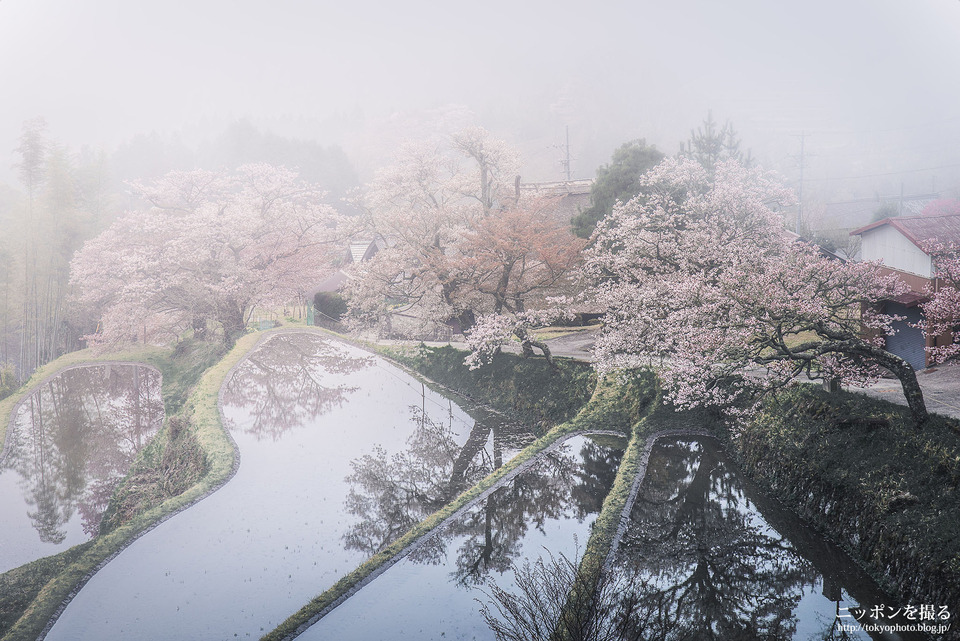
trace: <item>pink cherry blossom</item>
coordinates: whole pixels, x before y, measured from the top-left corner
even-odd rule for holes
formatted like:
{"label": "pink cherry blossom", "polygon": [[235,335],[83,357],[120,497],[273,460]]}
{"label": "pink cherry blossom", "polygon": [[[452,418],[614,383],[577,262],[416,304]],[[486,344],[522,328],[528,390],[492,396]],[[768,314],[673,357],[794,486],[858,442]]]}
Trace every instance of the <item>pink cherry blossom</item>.
{"label": "pink cherry blossom", "polygon": [[301,184],[291,170],[260,164],[241,167],[235,172],[174,172],[154,183],[135,187],[141,198],[152,206],[126,214],[79,251],[71,264],[71,281],[79,293],[79,302],[100,312],[100,330],[88,339],[99,343],[132,340],[163,342],[175,339],[190,327],[202,334],[210,323],[219,327],[228,342],[242,332],[255,305],[281,305],[296,299],[326,274],[337,231],[337,214],[321,201],[323,194],[316,186]]}
{"label": "pink cherry blossom", "polygon": [[749,408],[765,393],[783,386],[804,375],[830,376],[851,384],[864,384],[878,376],[881,366],[894,372],[901,380],[918,424],[925,420],[926,412],[913,369],[902,359],[882,349],[882,338],[892,331],[892,317],[870,312],[879,301],[899,296],[904,288],[894,276],[883,276],[877,264],[844,262],[828,257],[785,231],[778,207],[792,203],[792,194],[759,169],[748,169],[731,162],[718,164],[713,180],[696,162],[670,158],[644,176],[644,191],[630,202],[621,204],[599,224],[586,255],[586,269],[596,286],[587,296],[606,313],[605,324],[594,348],[599,371],[654,364],[662,375],[667,399],[679,407],[708,406]]}

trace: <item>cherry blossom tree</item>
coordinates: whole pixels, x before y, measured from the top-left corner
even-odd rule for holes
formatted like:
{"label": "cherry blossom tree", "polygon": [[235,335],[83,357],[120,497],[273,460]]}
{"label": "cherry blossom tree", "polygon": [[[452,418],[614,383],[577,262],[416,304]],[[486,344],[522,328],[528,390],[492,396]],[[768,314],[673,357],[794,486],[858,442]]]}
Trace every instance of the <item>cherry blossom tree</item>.
{"label": "cherry blossom tree", "polygon": [[129,213],[79,250],[71,265],[71,281],[78,288],[80,302],[100,311],[100,331],[90,338],[95,342],[115,342],[134,339],[155,342],[172,340],[191,327],[197,335],[204,335],[211,324],[222,331],[223,339],[230,344],[242,332],[254,306],[282,304],[294,300],[329,271],[329,254],[337,232],[337,215],[320,201],[324,193],[314,186],[299,183],[293,171],[262,164],[244,166],[233,173],[197,171],[172,173],[153,184],[136,187],[139,194],[151,207]]}
{"label": "cherry blossom tree", "polygon": [[960,352],[960,248],[954,244],[931,243],[924,249],[933,259],[936,270],[937,285],[929,289],[927,302],[921,304],[923,315],[921,322],[917,326],[929,337],[936,337],[940,343],[940,337],[944,337],[946,344],[926,348],[933,362],[940,363],[956,357]]}
{"label": "cherry blossom tree", "polygon": [[493,140],[485,130],[473,128],[456,134],[445,143],[409,145],[401,150],[397,164],[382,171],[371,186],[365,201],[368,231],[386,240],[387,247],[358,269],[348,291],[352,315],[361,322],[375,324],[400,313],[420,319],[424,324],[457,320],[463,328],[471,328],[485,354],[493,353],[511,334],[518,337],[527,355],[536,347],[544,348],[528,331],[536,317],[528,312],[543,308],[547,297],[564,292],[573,268],[578,264],[584,241],[576,239],[556,212],[555,200],[520,196],[514,180],[518,166],[517,155],[501,141]]}
{"label": "cherry blossom tree", "polygon": [[[394,313],[418,312],[424,319],[445,319],[466,314],[471,306],[457,296],[459,283],[456,267],[449,258],[456,253],[456,246],[473,219],[481,215],[478,197],[463,169],[461,157],[435,143],[407,144],[398,151],[397,163],[380,171],[364,197],[366,232],[387,240],[387,247],[356,271],[356,278],[347,290],[351,315],[363,324],[382,323]],[[472,191],[474,198],[463,196]]]}
{"label": "cherry blossom tree", "polygon": [[599,225],[587,255],[587,271],[596,284],[595,299],[606,311],[605,326],[595,346],[600,371],[653,363],[659,367],[668,399],[678,407],[719,406],[735,413],[755,407],[761,396],[815,370],[847,383],[866,384],[884,367],[899,377],[916,424],[926,422],[927,413],[914,370],[905,360],[883,349],[883,340],[892,330],[893,317],[872,312],[878,302],[902,294],[904,287],[894,276],[882,276],[878,264],[835,261],[786,233],[774,206],[791,202],[793,196],[760,170],[745,168],[735,162],[719,162],[712,176],[695,161],[669,158],[645,176],[643,194],[620,206]]}

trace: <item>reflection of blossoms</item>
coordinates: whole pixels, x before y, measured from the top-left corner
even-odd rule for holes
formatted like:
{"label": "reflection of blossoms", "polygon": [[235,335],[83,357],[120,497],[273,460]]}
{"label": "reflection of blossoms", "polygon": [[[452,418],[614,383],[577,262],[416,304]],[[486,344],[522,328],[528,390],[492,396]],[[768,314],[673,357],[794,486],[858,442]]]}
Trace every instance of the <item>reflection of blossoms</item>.
{"label": "reflection of blossoms", "polygon": [[499,641],[527,641],[566,638],[588,641],[687,641],[739,639],[787,640],[793,637],[796,622],[791,613],[814,573],[788,544],[768,534],[750,516],[734,478],[726,474],[711,448],[685,443],[658,445],[651,457],[642,491],[631,513],[628,528],[610,564],[592,580],[585,582],[576,562],[559,555],[514,567],[515,589],[509,591],[491,583],[481,613]]}
{"label": "reflection of blossoms", "polygon": [[43,542],[60,543],[66,539],[65,525],[79,512],[85,534],[92,537],[98,532],[101,518],[117,485],[126,474],[135,457],[161,426],[163,415],[159,373],[151,368],[135,365],[108,364],[87,366],[66,370],[35,391],[21,405],[12,423],[4,466],[19,472],[26,502],[35,508],[28,513]]}
{"label": "reflection of blossoms", "polygon": [[[411,405],[411,420],[415,426],[404,450],[390,456],[381,446],[351,462],[353,472],[345,480],[352,486],[345,502],[345,509],[358,518],[344,537],[346,547],[373,554],[398,538],[410,528],[502,464],[504,449],[520,449],[535,437],[523,426],[503,422],[498,415],[484,413],[475,422],[465,442],[461,443],[451,425],[433,418],[418,407]],[[432,539],[414,553],[412,558],[425,562],[436,562],[442,553],[442,541]]]}
{"label": "reflection of blossoms", "polygon": [[[417,407],[412,407],[412,419],[416,425],[415,432],[407,439],[407,449],[391,456],[381,447],[375,447],[372,454],[365,455],[351,462],[353,472],[345,479],[351,487],[345,502],[345,509],[359,518],[344,537],[345,547],[373,554],[401,536],[410,528],[449,500],[454,468],[461,448],[450,428],[441,422],[434,421]],[[467,469],[462,472],[463,479],[473,483],[489,471],[472,461]]]}
{"label": "reflection of blossoms", "polygon": [[[450,524],[442,535],[452,537],[465,537],[457,550],[456,568],[452,576],[459,585],[471,586],[483,584],[491,572],[504,573],[523,552],[523,543],[530,529],[543,531],[548,520],[557,520],[565,517],[581,520],[590,512],[580,501],[592,506],[596,503],[575,490],[583,477],[582,459],[566,444],[541,456],[536,464],[490,495],[483,505]],[[618,455],[613,465],[620,464]]]}
{"label": "reflection of blossoms", "polygon": [[751,518],[748,502],[735,478],[725,468],[725,463],[712,443],[678,443],[658,446],[660,452],[652,458],[643,487],[631,513],[630,524],[615,554],[619,599],[632,601],[632,608],[642,612],[647,634],[656,629],[656,638],[669,639],[750,638],[791,639],[797,623],[793,613],[803,594],[803,586],[812,584],[818,575],[811,564],[799,555],[792,545]]}
{"label": "reflection of blossoms", "polygon": [[[454,556],[452,577],[457,584],[465,586],[481,585],[492,572],[503,573],[522,554],[524,539],[531,529],[543,531],[548,521],[567,517],[580,521],[597,512],[615,476],[622,451],[586,439],[578,457],[568,444],[542,455],[534,465],[492,493],[483,502],[454,520],[418,546],[409,558],[417,563],[442,563],[447,556]],[[352,462],[354,472],[346,479],[352,486],[346,504],[347,510],[359,518],[344,537],[346,547],[372,554],[389,544],[452,498],[503,464],[505,447],[522,446],[534,439],[530,432],[519,434],[503,429],[505,425],[477,422],[466,443],[460,446],[446,425],[431,421],[415,410],[413,417],[419,424],[405,451],[389,457],[381,448]],[[454,540],[458,542],[455,552],[448,550]]]}
{"label": "reflection of blossoms", "polygon": [[[238,408],[251,408],[252,423],[243,429],[262,438],[268,435],[275,440],[281,437],[287,430],[306,423],[340,405],[356,387],[332,383],[336,376],[355,372],[372,365],[372,357],[353,355],[346,346],[306,333],[292,333],[279,335],[262,344],[240,364],[224,387],[223,404]],[[232,427],[237,427],[229,417],[226,422]]]}

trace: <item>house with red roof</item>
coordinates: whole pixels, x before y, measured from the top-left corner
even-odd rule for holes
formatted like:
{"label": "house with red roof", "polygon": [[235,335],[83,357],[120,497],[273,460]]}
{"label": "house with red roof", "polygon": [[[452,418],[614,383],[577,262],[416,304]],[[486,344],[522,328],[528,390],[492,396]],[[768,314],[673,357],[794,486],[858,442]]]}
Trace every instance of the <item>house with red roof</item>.
{"label": "house with red roof", "polygon": [[924,337],[922,331],[912,326],[922,319],[921,304],[939,287],[934,260],[926,249],[932,243],[960,243],[960,215],[941,215],[937,216],[917,216],[889,218],[875,222],[850,232],[861,237],[861,260],[882,262],[885,270],[896,274],[911,290],[894,300],[884,302],[882,311],[906,318],[893,324],[897,334],[887,338],[887,349],[908,361],[918,370],[930,365],[925,349],[951,340],[951,336]]}

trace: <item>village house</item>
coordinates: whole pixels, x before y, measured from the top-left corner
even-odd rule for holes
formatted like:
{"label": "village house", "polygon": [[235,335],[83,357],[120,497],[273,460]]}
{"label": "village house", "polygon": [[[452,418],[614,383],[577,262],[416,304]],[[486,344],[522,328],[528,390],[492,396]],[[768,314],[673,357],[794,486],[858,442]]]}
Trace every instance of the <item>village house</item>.
{"label": "village house", "polygon": [[[323,315],[330,316],[323,303],[340,299],[340,293],[351,278],[350,273],[352,266],[369,260],[387,245],[380,239],[356,241],[352,242],[344,252],[341,264],[339,268],[320,282],[312,289],[306,293],[306,300],[313,302],[313,308]],[[339,320],[339,314],[334,314],[332,320]]]}
{"label": "village house", "polygon": [[555,204],[553,210],[557,220],[567,223],[574,217],[590,206],[591,202],[590,197],[593,179],[579,179],[564,181],[527,183],[520,183],[518,188],[521,195],[530,196],[543,196],[555,199]]}
{"label": "village house", "polygon": [[881,311],[905,318],[894,323],[895,334],[887,338],[887,350],[905,359],[916,369],[923,369],[931,364],[925,348],[945,344],[953,338],[948,336],[925,337],[921,330],[913,326],[923,318],[921,306],[940,285],[936,275],[936,265],[928,250],[931,243],[960,244],[960,215],[943,215],[939,216],[916,216],[887,218],[854,230],[849,234],[861,236],[861,260],[882,262],[885,273],[894,273],[909,287],[909,291],[896,299],[884,302]]}

